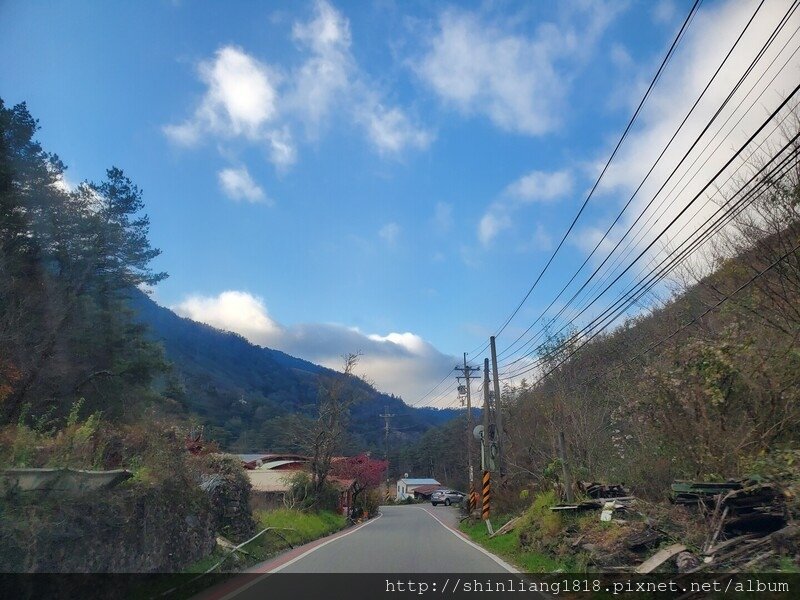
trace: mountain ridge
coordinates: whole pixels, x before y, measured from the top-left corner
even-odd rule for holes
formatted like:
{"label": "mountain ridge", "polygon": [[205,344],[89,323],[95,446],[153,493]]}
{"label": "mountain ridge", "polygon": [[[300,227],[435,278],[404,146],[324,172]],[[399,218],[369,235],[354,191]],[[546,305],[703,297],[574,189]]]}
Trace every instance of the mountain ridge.
{"label": "mountain ridge", "polygon": [[[239,451],[290,450],[293,444],[285,439],[285,429],[296,416],[314,416],[320,376],[335,375],[336,371],[272,348],[256,345],[237,333],[223,330],[178,315],[171,310],[158,304],[145,293],[138,291],[132,296],[130,305],[140,322],[148,326],[150,337],[161,344],[173,370],[164,383],[166,393],[185,407],[189,413],[199,418],[209,430],[210,437],[217,440],[224,449]],[[413,408],[394,395],[381,392],[366,382],[356,379],[355,384],[363,399],[351,408],[348,445],[350,450],[382,450],[384,443],[383,420],[378,416],[385,409],[394,414],[392,440],[406,442],[413,440],[432,427],[443,424],[461,413],[458,409]]]}

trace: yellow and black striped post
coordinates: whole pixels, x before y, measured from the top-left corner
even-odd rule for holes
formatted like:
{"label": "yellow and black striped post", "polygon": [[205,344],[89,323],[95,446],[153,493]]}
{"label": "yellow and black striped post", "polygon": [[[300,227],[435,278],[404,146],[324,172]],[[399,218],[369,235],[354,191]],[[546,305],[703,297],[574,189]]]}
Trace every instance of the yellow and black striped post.
{"label": "yellow and black striped post", "polygon": [[490,471],[484,471],[482,481],[482,520],[487,521],[490,516],[490,497],[491,493]]}

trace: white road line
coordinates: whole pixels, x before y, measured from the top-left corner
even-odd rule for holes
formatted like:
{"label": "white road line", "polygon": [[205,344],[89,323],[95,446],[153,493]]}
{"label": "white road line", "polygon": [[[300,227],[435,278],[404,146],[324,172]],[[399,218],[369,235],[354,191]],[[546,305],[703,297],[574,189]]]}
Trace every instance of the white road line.
{"label": "white road line", "polygon": [[520,571],[511,565],[472,541],[467,539],[448,526],[434,514],[422,507],[416,507],[419,509],[428,514],[450,533],[463,542],[471,546],[489,557],[506,570],[513,573],[520,573]]}
{"label": "white road line", "polygon": [[381,513],[375,518],[370,520],[347,532],[332,539],[326,541],[283,564],[269,571],[268,573],[276,573],[300,560],[317,550],[331,543],[341,539],[356,532],[374,522],[380,519],[384,515]]}
{"label": "white road line", "polygon": [[233,591],[218,600],[230,600],[236,597],[237,595],[255,585],[268,576],[277,572],[307,556],[320,548],[358,531],[363,528],[381,518],[383,515],[381,512],[378,516],[354,528],[347,532],[332,538],[312,548],[289,561],[265,573]]}

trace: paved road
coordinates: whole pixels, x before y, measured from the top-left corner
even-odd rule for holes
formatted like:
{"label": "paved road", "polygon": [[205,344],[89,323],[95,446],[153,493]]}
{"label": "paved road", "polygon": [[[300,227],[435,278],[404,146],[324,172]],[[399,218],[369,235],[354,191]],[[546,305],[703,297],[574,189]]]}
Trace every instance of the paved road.
{"label": "paved road", "polygon": [[380,516],[355,531],[335,539],[294,560],[272,568],[258,569],[284,573],[505,573],[512,568],[470,543],[452,529],[458,523],[458,510],[452,507],[434,507],[426,505],[382,507]]}
{"label": "paved road", "polygon": [[[362,525],[328,538],[314,542],[259,565],[233,579],[198,594],[196,600],[262,600],[268,597],[272,600],[328,600],[379,597],[389,592],[388,586],[414,580],[413,574],[420,574],[421,580],[415,580],[415,586],[427,576],[430,591],[442,591],[451,581],[449,574],[459,574],[459,583],[464,573],[487,577],[491,574],[504,579],[515,572],[514,568],[472,543],[455,530],[458,520],[458,511],[453,507],[433,507],[428,505],[382,507],[380,516]],[[396,582],[386,576],[395,573],[402,574]],[[310,574],[332,574],[319,577]]]}

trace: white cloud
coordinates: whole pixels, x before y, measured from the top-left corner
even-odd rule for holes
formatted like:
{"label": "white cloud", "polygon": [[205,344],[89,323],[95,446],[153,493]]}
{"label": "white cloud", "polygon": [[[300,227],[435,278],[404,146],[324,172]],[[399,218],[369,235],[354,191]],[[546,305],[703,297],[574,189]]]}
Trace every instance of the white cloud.
{"label": "white cloud", "polygon": [[198,75],[207,88],[191,117],[183,122],[164,126],[163,133],[176,145],[193,146],[210,138],[226,141],[239,140],[265,148],[267,157],[278,170],[285,170],[297,161],[298,150],[292,130],[303,129],[308,140],[315,140],[336,115],[344,116],[350,123],[363,129],[367,139],[382,155],[397,155],[408,149],[426,149],[433,139],[433,134],[415,123],[401,107],[387,104],[353,57],[349,20],[326,0],[316,0],[310,20],[294,22],[291,35],[303,59],[296,68],[282,68],[266,64],[236,45],[222,46],[212,59],[198,64]]}
{"label": "white cloud", "polygon": [[506,193],[525,202],[552,202],[569,194],[575,185],[571,172],[566,170],[547,172],[534,170],[509,185],[506,189]]}
{"label": "white cloud", "polygon": [[192,118],[182,124],[165,126],[164,131],[169,138],[178,144],[189,145],[196,143],[206,134],[228,137],[244,136],[254,141],[264,136],[263,127],[276,116],[277,108],[276,78],[268,67],[235,46],[225,46],[217,51],[213,60],[200,63],[198,70],[201,80],[207,85],[207,89]]}
{"label": "white cloud", "polygon": [[403,111],[397,107],[387,108],[378,103],[376,103],[364,110],[361,116],[367,130],[369,139],[380,152],[386,154],[397,154],[408,148],[424,149],[428,147],[434,136],[426,130],[414,125]]}
{"label": "white cloud", "polygon": [[219,172],[218,175],[220,186],[225,194],[232,199],[237,200],[244,200],[252,203],[269,201],[264,192],[255,182],[246,167],[243,166],[238,168],[227,168]]}
{"label": "white cloud", "polygon": [[295,22],[292,31],[293,38],[304,48],[309,51],[310,55],[294,75],[292,84],[288,93],[287,104],[300,114],[310,131],[315,133],[321,122],[329,113],[337,98],[345,94],[356,69],[350,50],[351,40],[349,22],[327,2],[319,0],[314,4],[314,17],[307,23]]}
{"label": "white cloud", "polygon": [[585,227],[579,230],[577,235],[571,242],[587,254],[589,253],[600,243],[598,250],[601,256],[608,253],[614,246],[615,240],[610,236],[602,241],[605,230],[595,227]]}
{"label": "white cloud", "polygon": [[531,235],[527,242],[523,243],[519,248],[521,252],[534,252],[551,250],[553,246],[553,240],[551,235],[542,223],[538,223],[532,235]]}
{"label": "white cloud", "polygon": [[480,220],[478,226],[478,236],[479,240],[484,246],[488,246],[497,235],[503,230],[511,227],[511,221],[508,215],[491,208]]}
{"label": "white cloud", "polygon": [[[503,197],[492,202],[478,223],[477,237],[483,246],[487,247],[500,232],[511,228],[513,224],[512,217],[513,213],[520,209],[522,205],[533,203],[551,203],[571,193],[574,187],[574,178],[570,170],[564,169],[551,172],[534,170],[516,180],[507,186],[503,192]],[[540,247],[548,244],[543,235],[539,236],[523,244],[522,248]]]}
{"label": "white cloud", "polygon": [[269,133],[267,137],[269,142],[269,156],[270,160],[278,169],[282,170],[287,168],[296,162],[297,156],[297,152],[289,126],[285,126],[279,130],[274,130]]}
{"label": "white cloud", "polygon": [[561,7],[563,17],[560,23],[540,23],[532,36],[517,34],[509,27],[472,12],[449,9],[440,14],[438,28],[425,54],[415,65],[416,73],[443,101],[467,115],[485,115],[502,130],[530,135],[539,135],[549,132],[558,126],[570,80],[575,63],[591,53],[600,35],[619,9],[619,5],[596,2],[583,2]]}
{"label": "white cloud", "polygon": [[78,189],[78,185],[73,182],[68,178],[64,172],[61,172],[53,184],[58,190],[68,193],[74,192]]}
{"label": "white cloud", "polygon": [[[440,381],[442,372],[450,369],[456,361],[454,357],[441,353],[430,343],[414,333],[365,334],[354,328],[330,324],[301,324],[290,326],[282,326],[272,319],[263,300],[249,293],[230,290],[215,296],[194,295],[171,307],[177,314],[222,329],[239,333],[255,344],[270,347],[333,369],[341,369],[341,356],[358,350],[363,353],[357,371],[374,381],[379,390],[401,396],[408,402],[414,402]],[[453,399],[447,398],[441,402],[448,404]]]}
{"label": "white cloud", "polygon": [[180,303],[170,307],[173,311],[182,316],[222,329],[238,333],[253,341],[257,340],[263,343],[279,338],[281,334],[281,327],[269,317],[266,307],[262,299],[245,292],[231,290],[220,293],[217,297],[194,295],[190,296]]}
{"label": "white cloud", "polygon": [[392,246],[396,245],[401,231],[400,226],[396,223],[392,222],[385,225],[379,230],[378,235],[387,245]]}
{"label": "white cloud", "polygon": [[652,15],[654,22],[665,24],[671,22],[677,13],[677,9],[673,0],[659,0],[653,8]]}
{"label": "white cloud", "polygon": [[614,43],[611,48],[610,55],[611,60],[615,67],[621,70],[628,70],[635,64],[630,54],[622,44],[618,43]]}

